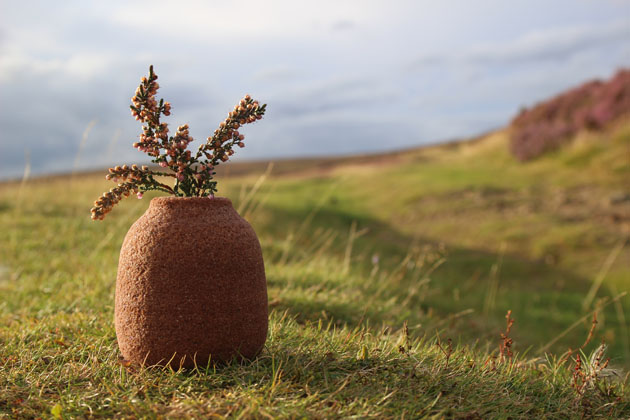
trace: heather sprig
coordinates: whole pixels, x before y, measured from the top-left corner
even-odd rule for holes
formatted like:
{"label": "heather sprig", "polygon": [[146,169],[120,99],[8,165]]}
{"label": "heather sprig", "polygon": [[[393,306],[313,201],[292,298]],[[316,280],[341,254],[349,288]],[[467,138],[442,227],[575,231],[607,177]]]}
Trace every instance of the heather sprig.
{"label": "heather sprig", "polygon": [[[171,104],[163,99],[157,100],[155,96],[159,88],[158,77],[150,65],[148,77],[142,77],[141,82],[132,98],[130,107],[132,116],[143,124],[139,140],[133,144],[134,148],[151,156],[153,163],[167,171],[151,170],[146,166],[126,165],[110,168],[106,178],[119,184],[105,193],[95,201],[91,211],[93,220],[101,220],[122,198],[134,193],[141,199],[144,192],[154,190],[165,192],[179,197],[190,196],[202,197],[213,196],[217,189],[217,182],[213,179],[215,167],[222,162],[226,162],[234,153],[236,147],[244,147],[244,135],[238,131],[241,126],[254,122],[262,118],[266,109],[266,104],[261,105],[246,94],[214,132],[193,156],[187,146],[193,141],[187,124],[179,126],[174,135],[169,137],[168,124],[161,121],[161,116],[170,116]],[[174,177],[174,183],[172,187],[159,181],[156,177]]]}

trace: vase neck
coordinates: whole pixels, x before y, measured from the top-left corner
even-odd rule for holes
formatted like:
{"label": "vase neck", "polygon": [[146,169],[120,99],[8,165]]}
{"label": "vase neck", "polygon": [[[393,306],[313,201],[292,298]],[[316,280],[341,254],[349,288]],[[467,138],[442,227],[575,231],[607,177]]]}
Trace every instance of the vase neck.
{"label": "vase neck", "polygon": [[161,197],[153,198],[150,203],[150,210],[160,210],[179,211],[204,210],[204,211],[223,208],[233,208],[231,200],[224,197],[216,197],[212,198],[206,197],[170,197]]}

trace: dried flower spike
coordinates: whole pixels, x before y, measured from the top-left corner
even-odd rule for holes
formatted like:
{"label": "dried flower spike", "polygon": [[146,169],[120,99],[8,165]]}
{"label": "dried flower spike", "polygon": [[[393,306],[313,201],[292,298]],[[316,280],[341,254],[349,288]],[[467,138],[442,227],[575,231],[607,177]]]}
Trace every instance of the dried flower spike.
{"label": "dried flower spike", "polygon": [[[148,77],[143,77],[131,100],[130,110],[133,117],[144,124],[138,141],[133,144],[134,148],[151,156],[154,164],[170,172],[151,170],[146,166],[126,165],[110,168],[106,178],[119,184],[96,200],[91,211],[93,220],[101,220],[122,198],[134,193],[141,199],[144,192],[155,190],[164,192],[177,196],[213,197],[217,191],[214,168],[219,164],[228,160],[235,153],[235,146],[245,147],[244,136],[237,130],[243,125],[262,119],[266,109],[266,104],[261,105],[248,95],[244,96],[214,132],[193,156],[187,146],[194,140],[189,134],[189,125],[180,125],[173,136],[169,136],[168,124],[160,121],[161,116],[169,116],[171,112],[171,103],[154,98],[159,88],[157,81],[158,77],[150,65]],[[172,187],[157,180],[156,177],[174,177],[174,183]]]}

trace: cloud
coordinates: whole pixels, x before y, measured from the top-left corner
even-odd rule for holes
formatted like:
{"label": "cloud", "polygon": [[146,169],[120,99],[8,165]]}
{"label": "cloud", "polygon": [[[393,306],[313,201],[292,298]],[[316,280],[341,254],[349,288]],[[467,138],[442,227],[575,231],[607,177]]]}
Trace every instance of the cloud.
{"label": "cloud", "polygon": [[344,20],[340,20],[333,22],[330,26],[333,31],[345,31],[354,29],[357,26],[355,22],[351,20],[345,19]]}
{"label": "cloud", "polygon": [[195,37],[207,41],[219,39],[226,42],[232,42],[236,40],[252,40],[294,38],[304,38],[322,35],[322,28],[328,27],[334,30],[346,30],[355,25],[357,21],[374,21],[379,19],[388,8],[385,2],[377,2],[367,7],[357,7],[356,2],[346,1],[322,0],[315,2],[297,2],[290,0],[278,0],[270,2],[263,2],[256,0],[243,0],[236,3],[228,2],[210,2],[199,0],[180,1],[176,7],[167,2],[144,1],[126,2],[119,5],[111,15],[113,22],[141,31],[159,28],[163,35],[178,39]]}
{"label": "cloud", "polygon": [[491,66],[495,65],[510,66],[516,66],[524,64],[533,64],[549,61],[555,62],[568,60],[577,55],[592,50],[602,50],[612,48],[624,48],[630,38],[630,27],[626,21],[605,22],[599,25],[583,25],[531,31],[511,41],[486,44],[475,44],[468,46],[466,50],[456,49],[449,52],[426,52],[407,62],[404,66],[404,71],[421,71],[468,66]]}
{"label": "cloud", "polygon": [[14,176],[20,174],[23,168],[25,151],[29,151],[34,174],[71,170],[79,145],[82,133],[88,123],[93,120],[99,120],[89,138],[84,155],[90,152],[91,158],[85,162],[79,162],[80,166],[105,165],[103,151],[116,127],[126,128],[125,134],[132,135],[126,122],[131,120],[126,101],[132,95],[116,79],[111,77],[112,67],[124,74],[125,63],[117,57],[106,54],[73,55],[65,58],[60,57],[44,58],[20,54],[4,54],[4,60],[0,60],[0,90],[3,97],[0,115],[0,167],[0,176]]}
{"label": "cloud", "polygon": [[424,70],[429,68],[433,68],[446,65],[453,60],[453,58],[443,54],[437,53],[428,53],[414,59],[405,66],[407,70],[411,71]]}
{"label": "cloud", "polygon": [[14,81],[40,77],[45,78],[55,74],[72,80],[76,83],[106,77],[122,61],[113,54],[105,53],[92,53],[44,59],[24,54],[20,52],[6,53],[0,61],[0,82],[8,83]]}
{"label": "cloud", "polygon": [[333,78],[326,81],[293,88],[278,92],[277,97],[273,99],[273,112],[278,118],[289,119],[304,119],[312,118],[321,119],[333,117],[336,112],[345,115],[359,115],[368,112],[380,112],[374,107],[382,107],[382,103],[393,102],[400,98],[400,92],[393,87],[386,84],[381,81],[368,78]]}
{"label": "cloud", "polygon": [[[391,150],[413,144],[418,144],[419,139],[412,124],[394,122],[387,119],[378,120],[364,116],[347,119],[339,118],[327,118],[322,120],[300,121],[284,121],[272,128],[260,126],[261,133],[256,133],[257,140],[249,141],[247,147],[252,154],[269,158],[282,157],[336,155],[371,152],[382,150]],[[268,143],[259,139],[273,139],[273,150]]]}
{"label": "cloud", "polygon": [[293,67],[280,65],[282,66],[268,67],[264,68],[255,72],[252,78],[255,82],[267,83],[284,82],[288,80],[297,79],[300,75],[300,71]]}
{"label": "cloud", "polygon": [[509,43],[481,46],[475,48],[463,57],[465,61],[478,64],[518,64],[526,62],[538,62],[543,60],[562,61],[580,52],[591,49],[606,47],[612,44],[619,44],[626,43],[630,37],[630,28],[626,20],[598,26],[582,26],[535,31],[527,34]]}

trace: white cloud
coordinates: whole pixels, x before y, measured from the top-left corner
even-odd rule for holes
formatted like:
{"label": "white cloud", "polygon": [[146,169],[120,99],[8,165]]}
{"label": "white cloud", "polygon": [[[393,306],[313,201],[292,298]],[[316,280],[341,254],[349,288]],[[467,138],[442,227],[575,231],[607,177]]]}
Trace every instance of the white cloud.
{"label": "white cloud", "polygon": [[516,64],[523,62],[546,60],[563,60],[575,54],[585,50],[604,47],[611,44],[626,44],[630,38],[630,26],[627,20],[619,20],[614,22],[597,25],[583,25],[532,31],[510,42],[490,44],[476,47],[464,56],[465,61],[484,63],[505,63],[510,62]]}
{"label": "white cloud", "polygon": [[294,80],[300,76],[300,71],[296,68],[288,66],[280,65],[279,66],[269,67],[264,68],[257,71],[253,74],[252,79],[256,82],[266,83],[285,82],[289,80]]}
{"label": "white cloud", "polygon": [[8,83],[12,80],[30,77],[49,77],[56,74],[61,76],[71,83],[85,82],[91,79],[102,77],[110,73],[120,59],[110,53],[97,53],[74,55],[66,57],[59,57],[43,58],[25,54],[17,50],[11,53],[4,54],[0,63],[0,82]]}
{"label": "white cloud", "polygon": [[321,36],[329,29],[347,29],[358,21],[377,21],[388,8],[386,2],[374,2],[368,5],[363,2],[349,1],[323,0],[315,2],[304,2],[288,0],[270,1],[244,0],[233,2],[187,0],[176,2],[139,1],[122,3],[111,16],[114,21],[139,31],[158,31],[164,35],[178,39],[195,37],[201,40],[215,42],[219,40],[226,43],[245,40],[255,43],[261,39]]}
{"label": "white cloud", "polygon": [[[602,50],[610,47],[627,49],[627,42],[630,37],[630,26],[627,20],[617,20],[598,24],[569,26],[529,31],[512,40],[497,40],[492,43],[480,43],[469,45],[464,49],[454,49],[450,51],[439,51],[426,52],[409,61],[404,67],[409,71],[421,71],[438,67],[457,67],[473,65],[507,65],[516,66],[528,63],[539,63],[546,60],[555,61],[564,61],[574,56],[592,50]],[[627,57],[627,64],[630,63],[630,57]]]}

